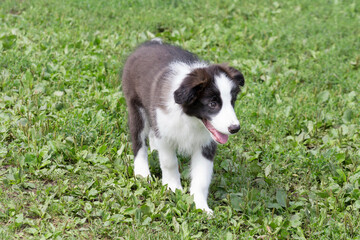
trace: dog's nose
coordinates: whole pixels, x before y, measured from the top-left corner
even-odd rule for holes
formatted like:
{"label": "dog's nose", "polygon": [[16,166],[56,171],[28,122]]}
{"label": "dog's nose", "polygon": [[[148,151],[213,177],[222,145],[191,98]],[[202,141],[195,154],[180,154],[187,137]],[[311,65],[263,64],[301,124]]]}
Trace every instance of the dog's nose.
{"label": "dog's nose", "polygon": [[239,125],[233,124],[235,125],[231,125],[228,129],[228,131],[232,134],[233,134],[239,131],[240,129],[240,125]]}

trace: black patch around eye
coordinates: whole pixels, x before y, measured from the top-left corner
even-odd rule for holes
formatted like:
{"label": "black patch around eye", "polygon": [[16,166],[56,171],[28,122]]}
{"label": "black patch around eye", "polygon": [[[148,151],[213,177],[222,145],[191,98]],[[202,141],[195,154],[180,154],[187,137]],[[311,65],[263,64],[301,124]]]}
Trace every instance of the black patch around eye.
{"label": "black patch around eye", "polygon": [[[196,117],[200,119],[206,119],[211,120],[214,115],[215,115],[221,110],[222,106],[222,102],[219,91],[214,83],[211,83],[201,92],[191,104],[187,105],[182,105],[183,110],[187,115]],[[216,107],[213,108],[209,106],[211,102],[211,101],[216,100]]]}
{"label": "black patch around eye", "polygon": [[217,107],[218,104],[216,103],[218,102],[212,101],[208,104],[209,107],[213,109]]}
{"label": "black patch around eye", "polygon": [[209,108],[209,113],[213,114],[214,113],[218,112],[221,108],[222,104],[222,102],[219,96],[218,95],[217,93],[216,95],[214,95],[207,99],[208,104],[207,105]]}
{"label": "black patch around eye", "polygon": [[218,102],[218,96],[213,96],[211,99],[211,101]]}

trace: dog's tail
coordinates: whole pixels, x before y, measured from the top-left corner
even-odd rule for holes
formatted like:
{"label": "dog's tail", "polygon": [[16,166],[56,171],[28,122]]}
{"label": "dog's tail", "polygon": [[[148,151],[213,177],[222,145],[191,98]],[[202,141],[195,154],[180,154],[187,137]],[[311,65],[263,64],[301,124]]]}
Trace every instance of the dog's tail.
{"label": "dog's tail", "polygon": [[159,45],[163,45],[164,43],[162,39],[160,38],[152,38],[154,39],[145,42],[140,45],[139,47],[144,46],[148,46]]}
{"label": "dog's tail", "polygon": [[160,44],[163,44],[163,40],[160,38],[154,38],[150,41],[152,42],[156,42]]}

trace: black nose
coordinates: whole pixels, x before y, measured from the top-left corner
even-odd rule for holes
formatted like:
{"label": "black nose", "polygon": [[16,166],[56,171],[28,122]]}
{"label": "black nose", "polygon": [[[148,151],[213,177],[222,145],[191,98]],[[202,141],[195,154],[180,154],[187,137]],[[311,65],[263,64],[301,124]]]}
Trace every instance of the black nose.
{"label": "black nose", "polygon": [[240,125],[231,125],[228,129],[228,131],[232,134],[237,133],[240,129]]}

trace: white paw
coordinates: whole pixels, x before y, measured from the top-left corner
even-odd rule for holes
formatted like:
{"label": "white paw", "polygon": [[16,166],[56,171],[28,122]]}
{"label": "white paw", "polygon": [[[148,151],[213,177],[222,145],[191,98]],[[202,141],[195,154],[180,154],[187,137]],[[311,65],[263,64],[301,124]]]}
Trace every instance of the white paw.
{"label": "white paw", "polygon": [[206,203],[206,205],[201,204],[197,204],[195,201],[196,207],[198,209],[200,209],[207,213],[208,215],[212,215],[213,214],[213,210],[208,207]]}
{"label": "white paw", "polygon": [[204,208],[201,210],[205,211],[208,215],[213,215],[213,210],[207,207],[208,208]]}
{"label": "white paw", "polygon": [[210,215],[214,214],[213,213],[213,209],[212,211],[208,206],[206,197],[208,195],[206,194],[194,194],[192,193],[190,194],[194,196],[194,201],[197,209],[200,209],[204,211]]}
{"label": "white paw", "polygon": [[134,175],[137,177],[138,176],[146,178],[146,177],[150,176],[150,172],[148,167],[144,167],[140,165],[135,165],[134,168]]}
{"label": "white paw", "polygon": [[180,183],[176,182],[167,182],[163,181],[163,185],[167,185],[167,188],[174,192],[175,192],[176,189],[183,190],[183,189]]}

